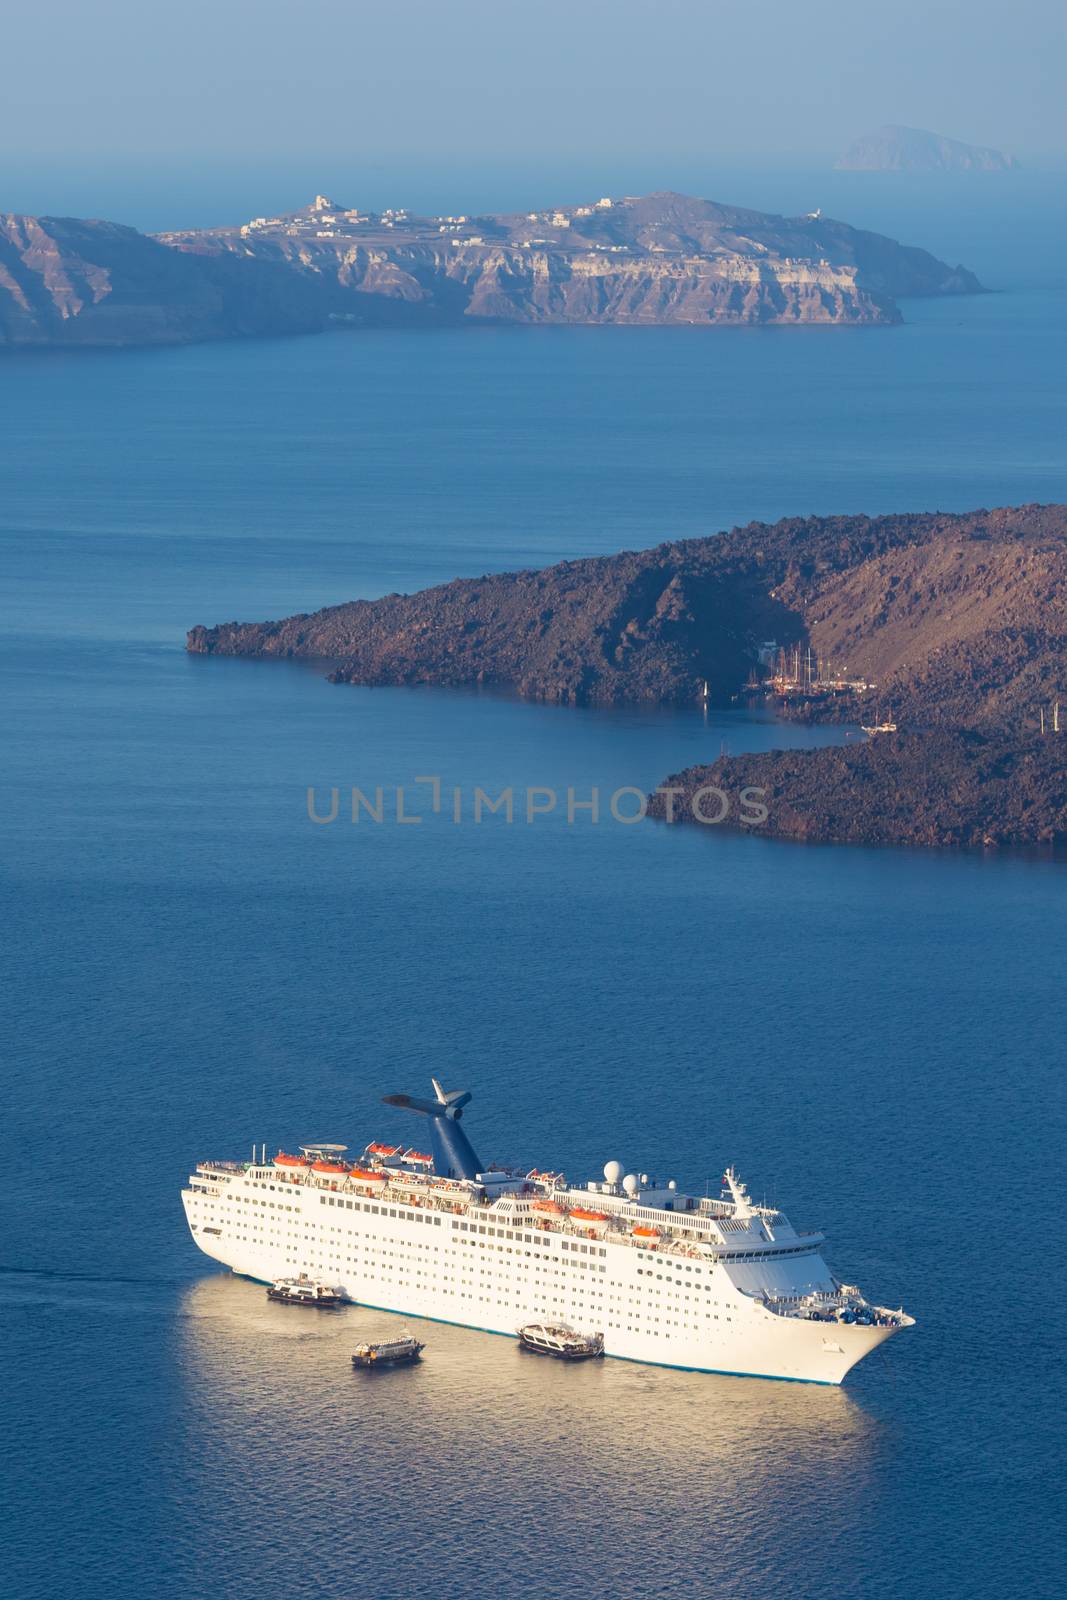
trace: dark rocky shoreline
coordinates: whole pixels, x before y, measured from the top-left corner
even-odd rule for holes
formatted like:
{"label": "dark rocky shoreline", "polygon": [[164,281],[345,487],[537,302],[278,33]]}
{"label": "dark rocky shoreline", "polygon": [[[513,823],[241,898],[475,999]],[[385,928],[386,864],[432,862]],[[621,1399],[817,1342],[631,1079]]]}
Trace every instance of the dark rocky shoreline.
{"label": "dark rocky shoreline", "polygon": [[[649,800],[649,816],[714,832],[717,827],[799,842],[932,847],[1047,847],[1067,844],[1067,736],[1047,734],[1019,742],[975,731],[926,730],[891,734],[813,750],[783,750],[723,757],[710,765],[695,766],[666,778]],[[718,798],[719,791],[730,799],[728,809]],[[746,796],[744,810],[733,798]]]}
{"label": "dark rocky shoreline", "polygon": [[1008,726],[1034,717],[1039,703],[1058,688],[1067,656],[1067,507],[1037,505],[958,514],[795,518],[770,525],[755,523],[722,534],[531,570],[457,580],[412,594],[355,601],[275,621],[196,626],[187,635],[191,653],[314,659],[336,663],[331,681],[371,685],[499,685],[533,699],[585,704],[686,703],[702,698],[705,681],[712,704],[728,705],[742,692],[766,640],[806,648],[878,686],[871,692],[801,705],[797,714],[838,721],[869,720],[880,705],[911,726]]}
{"label": "dark rocky shoreline", "polygon": [[936,845],[1045,844],[1065,836],[1064,742],[1051,731],[1053,707],[1067,683],[1067,507],[1032,505],[968,513],[798,519],[547,568],[464,579],[416,593],[335,606],[273,622],[194,627],[187,637],[190,652],[330,661],[334,684],[492,686],[560,704],[695,703],[730,704],[741,698],[770,640],[831,660],[871,687],[790,702],[786,714],[814,720],[897,724],[902,732],[836,748],[737,757],[678,776],[686,795],[721,776],[726,790],[767,786],[773,799],[766,830],[783,838]]}

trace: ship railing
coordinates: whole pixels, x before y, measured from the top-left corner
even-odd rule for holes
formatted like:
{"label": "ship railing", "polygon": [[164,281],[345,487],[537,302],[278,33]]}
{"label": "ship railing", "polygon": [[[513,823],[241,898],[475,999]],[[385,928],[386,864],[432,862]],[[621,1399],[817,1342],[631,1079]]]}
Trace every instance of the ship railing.
{"label": "ship railing", "polygon": [[619,1244],[651,1254],[680,1256],[700,1260],[712,1259],[708,1252],[714,1250],[714,1243],[710,1241],[706,1247],[702,1247],[702,1241],[678,1239],[663,1235],[653,1240],[633,1236],[628,1227],[610,1224],[588,1227],[570,1223],[564,1217],[555,1222],[539,1221],[534,1225],[544,1231],[562,1233],[569,1237]]}
{"label": "ship railing", "polygon": [[[654,1241],[633,1236],[629,1219],[614,1217],[607,1223],[590,1226],[571,1222],[565,1214],[553,1220],[542,1215],[493,1216],[490,1206],[481,1207],[476,1200],[460,1190],[445,1193],[429,1190],[413,1195],[410,1184],[389,1182],[380,1189],[368,1191],[356,1187],[349,1189],[339,1175],[336,1182],[327,1178],[314,1182],[314,1187],[367,1196],[370,1192],[379,1203],[406,1204],[454,1216],[481,1215],[492,1219],[497,1226],[545,1233],[564,1234],[569,1238],[604,1241],[660,1255],[668,1254],[696,1260],[718,1260],[719,1240],[699,1237],[679,1238],[664,1234]],[[297,1184],[313,1182],[310,1176],[293,1175],[287,1180]]]}
{"label": "ship railing", "polygon": [[[718,1240],[697,1238],[685,1239],[662,1235],[654,1241],[632,1236],[629,1219],[612,1217],[608,1223],[589,1226],[572,1223],[566,1215],[551,1219],[541,1216],[495,1216],[494,1220],[497,1226],[551,1233],[563,1233],[569,1237],[588,1240],[598,1239],[661,1255],[668,1254],[702,1260],[717,1259]],[[406,1204],[448,1215],[491,1215],[491,1207],[480,1207],[477,1201],[460,1189],[444,1193],[430,1188],[413,1193],[410,1181],[389,1181],[379,1189],[368,1191],[357,1184],[349,1188],[347,1180],[339,1174],[334,1177],[304,1173],[276,1174],[277,1179],[297,1186],[308,1185],[326,1191],[374,1197],[379,1203]]]}
{"label": "ship railing", "polygon": [[778,1296],[757,1294],[750,1296],[774,1314],[794,1318],[802,1318],[812,1310],[829,1311],[849,1310],[866,1312],[883,1324],[903,1325],[905,1320],[902,1312],[870,1304],[865,1299],[858,1287],[843,1285],[836,1291],[813,1291],[791,1296]]}
{"label": "ship railing", "polygon": [[700,1238],[683,1239],[663,1234],[657,1239],[636,1237],[628,1231],[621,1231],[610,1234],[611,1242],[624,1244],[634,1248],[664,1254],[679,1254],[697,1258],[706,1257],[709,1252],[716,1253],[720,1242],[712,1239],[705,1240]]}

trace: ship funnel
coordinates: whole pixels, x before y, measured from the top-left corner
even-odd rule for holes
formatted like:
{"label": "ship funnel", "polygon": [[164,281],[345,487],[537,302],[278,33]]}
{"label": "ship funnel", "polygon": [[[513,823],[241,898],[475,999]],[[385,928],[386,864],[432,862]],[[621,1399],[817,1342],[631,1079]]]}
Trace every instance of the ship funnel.
{"label": "ship funnel", "polygon": [[445,1092],[438,1080],[432,1077],[431,1081],[439,1105],[448,1109],[457,1111],[471,1101],[471,1091],[459,1091]]}
{"label": "ship funnel", "polygon": [[445,1092],[434,1078],[432,1082],[436,1098],[432,1100],[401,1094],[384,1096],[384,1104],[409,1110],[429,1117],[431,1141],[435,1173],[440,1177],[474,1180],[484,1167],[459,1124],[463,1107],[471,1101],[471,1091]]}

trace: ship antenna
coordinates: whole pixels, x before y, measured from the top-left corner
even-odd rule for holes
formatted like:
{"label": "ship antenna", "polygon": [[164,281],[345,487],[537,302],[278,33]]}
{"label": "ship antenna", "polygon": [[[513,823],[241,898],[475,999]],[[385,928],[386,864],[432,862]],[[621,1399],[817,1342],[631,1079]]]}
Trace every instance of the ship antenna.
{"label": "ship antenna", "polygon": [[730,1165],[725,1172],[725,1180],[733,1201],[735,1209],[734,1213],[738,1220],[746,1219],[752,1215],[752,1207],[744,1185],[740,1180],[734,1168]]}

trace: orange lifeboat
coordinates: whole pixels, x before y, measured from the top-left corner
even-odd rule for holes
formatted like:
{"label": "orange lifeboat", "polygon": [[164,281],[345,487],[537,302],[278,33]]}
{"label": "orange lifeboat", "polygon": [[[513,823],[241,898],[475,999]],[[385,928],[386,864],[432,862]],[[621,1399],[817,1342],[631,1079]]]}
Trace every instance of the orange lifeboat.
{"label": "orange lifeboat", "polygon": [[573,1221],[588,1224],[599,1224],[609,1221],[608,1214],[576,1208],[571,1210],[570,1216]]}
{"label": "orange lifeboat", "polygon": [[289,1154],[283,1152],[279,1152],[274,1159],[274,1166],[279,1167],[304,1168],[307,1164],[303,1157]]}
{"label": "orange lifeboat", "polygon": [[552,1215],[563,1215],[563,1208],[553,1200],[546,1199],[532,1201],[532,1209],[537,1211]]}
{"label": "orange lifeboat", "polygon": [[348,1175],[351,1179],[358,1182],[386,1182],[388,1177],[383,1173],[365,1169],[353,1168]]}
{"label": "orange lifeboat", "polygon": [[433,1161],[432,1155],[410,1149],[403,1152],[403,1159],[406,1161],[423,1165],[431,1165]]}
{"label": "orange lifeboat", "polygon": [[329,1162],[322,1160],[318,1160],[312,1163],[311,1169],[313,1172],[329,1174],[346,1174],[347,1168],[342,1164]]}
{"label": "orange lifeboat", "polygon": [[370,1144],[366,1148],[366,1153],[383,1157],[394,1157],[401,1154],[402,1147],[398,1146],[389,1146],[375,1142]]}
{"label": "orange lifeboat", "polygon": [[631,1231],[633,1236],[639,1239],[651,1241],[658,1240],[660,1236],[658,1230],[652,1227],[638,1226],[634,1226]]}

